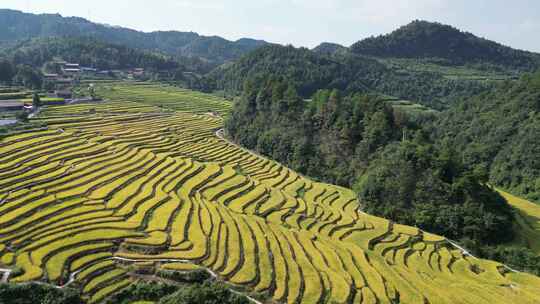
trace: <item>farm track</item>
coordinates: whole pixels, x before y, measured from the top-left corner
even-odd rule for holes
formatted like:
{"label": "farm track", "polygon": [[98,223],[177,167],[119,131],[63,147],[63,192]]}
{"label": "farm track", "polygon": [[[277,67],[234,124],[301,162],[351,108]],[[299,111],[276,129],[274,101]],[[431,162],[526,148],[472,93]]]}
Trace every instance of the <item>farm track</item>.
{"label": "farm track", "polygon": [[11,135],[0,142],[0,159],[7,161],[0,165],[0,244],[0,272],[6,273],[17,265],[25,272],[21,275],[8,277],[11,282],[40,281],[62,286],[76,282],[89,302],[100,302],[111,294],[129,285],[135,278],[126,270],[126,266],[149,261],[156,269],[169,262],[195,264],[207,270],[218,279],[265,295],[279,303],[540,303],[540,279],[531,275],[509,271],[502,264],[473,258],[441,237],[362,213],[354,193],[348,189],[314,182],[279,164],[226,141],[219,131],[232,106],[229,102],[210,95],[151,84],[112,84],[98,89],[109,101],[98,104],[78,104],[45,108],[36,120],[46,122],[50,129]]}

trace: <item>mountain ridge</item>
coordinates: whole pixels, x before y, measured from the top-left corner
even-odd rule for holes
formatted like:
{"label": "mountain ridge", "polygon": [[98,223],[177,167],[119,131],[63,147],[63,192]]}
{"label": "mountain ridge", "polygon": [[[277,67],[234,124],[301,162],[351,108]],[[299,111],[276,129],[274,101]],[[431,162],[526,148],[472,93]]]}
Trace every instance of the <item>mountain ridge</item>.
{"label": "mountain ridge", "polygon": [[314,51],[313,52],[325,54],[330,55],[332,55],[338,52],[346,52],[350,49],[338,43],[325,42],[323,42],[314,48],[310,50]]}
{"label": "mountain ridge", "polygon": [[415,20],[387,34],[367,38],[354,43],[350,48],[353,53],[385,58],[438,58],[447,60],[447,64],[456,65],[479,63],[503,66],[529,71],[536,69],[540,64],[540,54],[528,51],[516,49],[504,45],[494,41],[479,37],[471,33],[459,30],[455,27],[437,22],[431,22],[423,20]]}
{"label": "mountain ridge", "polygon": [[[0,9],[0,32],[0,42],[9,43],[17,40],[56,36],[90,36],[110,43],[121,44],[134,48],[164,52],[173,56],[196,57],[212,62],[218,65],[234,59],[269,42],[248,38],[243,38],[233,41],[217,36],[205,36],[194,32],[166,31],[143,32],[121,26],[115,26],[96,23],[81,17],[65,17],[59,14],[33,14],[15,10],[5,9]],[[201,45],[206,47],[206,52],[200,53]]]}
{"label": "mountain ridge", "polygon": [[298,93],[305,98],[309,98],[319,89],[336,89],[349,93],[355,92],[384,94],[403,99],[413,100],[424,105],[440,110],[445,108],[456,98],[463,97],[461,92],[477,93],[491,85],[482,82],[457,79],[448,79],[439,73],[410,71],[397,71],[386,64],[374,58],[349,52],[338,51],[333,53],[317,52],[304,48],[296,48],[291,46],[269,45],[260,48],[243,56],[238,60],[230,64],[218,68],[206,75],[207,85],[207,90],[222,90],[232,94],[237,94],[241,91],[246,80],[262,74],[270,74],[279,75],[287,78],[297,86]]}

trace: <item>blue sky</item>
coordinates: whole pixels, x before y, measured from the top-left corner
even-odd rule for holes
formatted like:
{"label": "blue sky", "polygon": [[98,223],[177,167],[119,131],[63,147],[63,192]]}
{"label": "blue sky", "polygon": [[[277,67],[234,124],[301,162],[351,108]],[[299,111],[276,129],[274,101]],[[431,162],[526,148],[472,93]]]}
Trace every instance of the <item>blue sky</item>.
{"label": "blue sky", "polygon": [[243,37],[256,38],[278,43],[312,47],[323,41],[335,42],[348,45],[363,38],[388,32],[415,19],[421,19],[449,24],[483,37],[517,48],[540,52],[540,1],[535,0],[332,0],[169,0],[23,0],[1,0],[0,7],[15,9],[36,13],[59,13],[65,16],[80,16],[96,22],[118,25],[145,31],[166,30],[192,31],[207,35],[217,35],[233,40]]}

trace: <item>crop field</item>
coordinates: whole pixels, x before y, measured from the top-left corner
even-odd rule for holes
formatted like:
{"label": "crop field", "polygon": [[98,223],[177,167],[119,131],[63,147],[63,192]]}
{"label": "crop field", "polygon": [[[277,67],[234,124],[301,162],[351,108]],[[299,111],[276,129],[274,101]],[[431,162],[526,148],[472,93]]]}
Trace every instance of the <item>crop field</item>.
{"label": "crop field", "polygon": [[441,237],[366,214],[359,210],[356,196],[351,190],[310,180],[273,161],[256,155],[223,139],[220,130],[232,104],[215,96],[153,84],[105,83],[96,91],[107,100],[99,103],[46,107],[36,120],[47,124],[49,128],[10,135],[0,141],[0,268],[21,270],[8,277],[10,282],[40,281],[58,286],[72,285],[80,288],[89,303],[98,303],[136,280],[135,265],[181,271],[206,270],[231,286],[258,295],[262,302],[304,303],[540,303],[540,278],[527,274],[515,272],[498,263],[470,256]]}
{"label": "crop field", "polygon": [[498,190],[499,192],[508,202],[517,211],[515,215],[519,233],[517,233],[521,238],[521,240],[517,240],[517,242],[525,245],[540,255],[540,206],[536,204],[515,196],[502,190]]}

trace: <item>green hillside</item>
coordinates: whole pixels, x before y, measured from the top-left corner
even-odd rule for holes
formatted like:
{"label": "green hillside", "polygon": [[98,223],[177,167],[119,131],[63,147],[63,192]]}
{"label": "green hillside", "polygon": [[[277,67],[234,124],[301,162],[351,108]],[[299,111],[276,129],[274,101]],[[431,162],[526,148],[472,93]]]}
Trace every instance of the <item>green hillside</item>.
{"label": "green hillside", "polygon": [[519,194],[532,201],[540,202],[540,144],[540,97],[540,74],[526,75],[518,82],[507,82],[496,89],[462,101],[444,113],[438,122],[436,128],[439,137],[450,142],[460,154],[464,162],[468,165],[484,172],[492,183],[513,193]]}
{"label": "green hillside", "polygon": [[300,95],[309,99],[318,89],[337,89],[349,93],[374,93],[390,95],[398,98],[412,100],[436,109],[445,109],[458,98],[473,95],[493,86],[493,81],[478,81],[464,78],[448,78],[443,74],[436,71],[421,71],[397,69],[376,59],[357,55],[348,52],[329,55],[322,52],[316,52],[303,48],[295,48],[291,46],[283,46],[273,45],[260,48],[240,58],[237,62],[220,67],[210,73],[206,78],[206,90],[223,90],[231,94],[238,94],[242,91],[245,81],[269,74],[278,75],[286,78],[295,85]]}
{"label": "green hillside", "polygon": [[497,190],[503,195],[510,205],[516,209],[517,228],[518,230],[516,243],[519,245],[524,245],[540,256],[540,206],[532,202],[523,199],[501,190]]}
{"label": "green hillside", "polygon": [[38,15],[0,8],[0,43],[12,43],[16,41],[37,38],[62,37],[90,37],[105,42],[124,45],[129,47],[153,51],[157,50],[172,56],[190,57],[199,58],[217,65],[235,58],[268,43],[264,41],[249,39],[240,39],[236,41],[231,41],[218,37],[206,37],[193,32],[161,31],[147,33],[125,28],[109,26],[95,23],[79,17],[64,17],[58,14],[44,14]]}
{"label": "green hillside", "polygon": [[131,48],[121,45],[102,42],[98,40],[90,38],[69,38],[64,37],[60,38],[42,38],[29,40],[19,43],[15,46],[4,50],[5,58],[11,61],[15,65],[21,64],[36,67],[41,67],[46,63],[52,61],[57,58],[61,58],[66,61],[79,63],[83,66],[92,67],[103,70],[118,69],[124,69],[138,67],[159,70],[172,70],[177,68],[181,65],[175,60],[169,56],[154,52],[147,52]]}
{"label": "green hillside", "polygon": [[463,32],[451,26],[439,23],[416,20],[388,34],[362,40],[352,45],[350,50],[358,54],[387,58],[410,58],[439,59],[445,65],[474,65],[491,69],[497,67],[527,71],[532,71],[540,67],[540,54],[517,50],[483,38],[478,37],[470,33]]}
{"label": "green hillside", "polygon": [[343,46],[339,44],[324,42],[312,49],[313,52],[318,53],[329,55],[334,55],[338,53],[349,52],[348,48]]}

